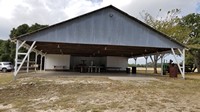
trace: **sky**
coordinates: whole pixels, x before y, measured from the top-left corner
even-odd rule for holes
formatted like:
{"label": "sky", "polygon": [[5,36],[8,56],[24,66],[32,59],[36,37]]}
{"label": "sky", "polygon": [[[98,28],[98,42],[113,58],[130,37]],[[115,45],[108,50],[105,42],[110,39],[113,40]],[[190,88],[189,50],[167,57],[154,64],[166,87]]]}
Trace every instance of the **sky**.
{"label": "sky", "polygon": [[159,13],[160,17],[165,15],[167,11],[174,9],[181,9],[181,11],[180,16],[184,16],[190,13],[200,13],[200,0],[0,0],[0,39],[6,40],[9,39],[9,35],[12,28],[15,28],[20,25],[25,23],[31,25],[35,23],[51,25],[59,22],[64,21],[69,19],[92,11],[109,5],[112,5],[127,13],[132,16],[137,18],[142,21],[140,14],[140,13],[144,11],[144,10],[154,16],[158,14],[159,9],[163,9],[161,13]]}

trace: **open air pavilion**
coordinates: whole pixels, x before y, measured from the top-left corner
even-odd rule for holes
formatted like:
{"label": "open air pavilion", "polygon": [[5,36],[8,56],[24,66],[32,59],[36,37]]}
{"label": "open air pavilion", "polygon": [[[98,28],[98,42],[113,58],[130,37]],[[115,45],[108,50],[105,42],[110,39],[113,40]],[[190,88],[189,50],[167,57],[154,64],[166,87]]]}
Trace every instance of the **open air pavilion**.
{"label": "open air pavilion", "polygon": [[[166,53],[172,52],[175,58],[175,51],[179,52],[183,58],[181,62],[176,59],[178,66],[180,72],[183,78],[185,78],[185,46],[179,43],[171,38],[160,32],[154,29],[137,19],[120,10],[113,6],[109,6],[102,8],[86,14],[61,22],[28,34],[22,35],[13,39],[16,43],[16,52],[15,67],[14,76],[16,76],[25,63],[27,68],[26,69],[28,73],[31,66],[32,61],[30,61],[30,53],[35,52],[34,65],[39,64],[39,69],[47,71],[48,70],[72,70],[76,71],[77,69],[83,72],[101,72],[107,69],[120,69],[121,71],[125,71],[128,64],[128,58],[135,58],[141,56],[145,57],[153,54],[157,54],[162,55]],[[21,52],[18,50],[22,47],[27,48],[27,52]],[[38,62],[38,58],[40,58],[40,62]]]}

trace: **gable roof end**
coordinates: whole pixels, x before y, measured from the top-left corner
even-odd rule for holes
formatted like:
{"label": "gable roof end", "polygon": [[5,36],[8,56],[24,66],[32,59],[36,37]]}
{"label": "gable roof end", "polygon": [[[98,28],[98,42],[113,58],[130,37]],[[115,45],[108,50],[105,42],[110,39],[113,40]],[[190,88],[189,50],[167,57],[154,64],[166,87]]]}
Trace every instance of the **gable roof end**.
{"label": "gable roof end", "polygon": [[185,48],[185,46],[184,45],[180,43],[168,36],[156,30],[148,25],[137,19],[122,11],[115,7],[111,5],[91,12],[89,13],[84,14],[80,16],[67,20],[53,25],[47,27],[33,32],[27,34],[21,35],[15,38],[18,39],[22,39],[28,36],[31,36],[38,33],[43,32],[52,28],[54,28],[58,26],[62,25],[66,23],[69,23],[80,18],[84,18],[83,17],[91,15],[103,10],[109,9],[113,9],[118,12],[134,21],[149,29],[149,30],[154,32],[160,35],[162,35],[162,37],[167,39],[173,42],[174,43],[175,43],[183,48]]}

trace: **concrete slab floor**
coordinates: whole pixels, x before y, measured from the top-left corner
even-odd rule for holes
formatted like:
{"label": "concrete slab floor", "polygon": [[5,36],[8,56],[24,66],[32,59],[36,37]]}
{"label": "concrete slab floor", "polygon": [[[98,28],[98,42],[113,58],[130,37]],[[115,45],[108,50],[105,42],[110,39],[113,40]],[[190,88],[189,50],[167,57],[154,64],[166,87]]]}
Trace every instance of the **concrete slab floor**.
{"label": "concrete slab floor", "polygon": [[[54,71],[39,71],[35,72],[25,73],[21,73],[20,72],[19,77],[21,76],[34,77],[45,77],[43,78],[48,77],[106,77],[112,80],[160,80],[155,77],[164,77],[162,76],[158,75],[142,74],[135,74],[119,73],[86,73],[74,72],[70,72]],[[163,76],[165,77],[167,76]]]}

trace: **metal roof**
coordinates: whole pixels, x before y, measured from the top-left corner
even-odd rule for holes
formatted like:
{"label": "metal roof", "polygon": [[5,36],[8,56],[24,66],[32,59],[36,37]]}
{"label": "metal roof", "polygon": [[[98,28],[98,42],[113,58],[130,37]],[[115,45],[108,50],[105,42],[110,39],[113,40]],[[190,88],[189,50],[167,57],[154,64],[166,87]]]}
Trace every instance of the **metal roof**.
{"label": "metal roof", "polygon": [[[76,55],[77,53],[70,52],[74,50],[69,51],[70,48],[59,50],[57,45],[62,45],[74,47],[78,47],[76,45],[83,46],[79,48],[80,52],[83,47],[87,55],[91,55],[95,52],[89,52],[89,49],[94,49],[99,48],[103,49],[106,46],[113,46],[114,52],[110,53],[105,53],[101,55],[115,55],[119,56],[119,55],[123,56],[123,53],[121,50],[121,54],[113,53],[120,49],[121,49],[125,52],[124,55],[129,56],[166,51],[171,49],[169,48],[178,48],[182,49],[186,47],[162,33],[156,30],[135,18],[122,11],[111,5],[111,6],[106,7],[77,17],[45,28],[34,32],[16,37],[20,40],[25,40],[29,42],[29,43],[33,41],[37,41],[37,49],[42,50],[47,53],[57,53],[72,54]],[[130,49],[128,51],[125,49]],[[84,53],[83,51],[79,53]],[[53,52],[53,48],[55,51]]]}

